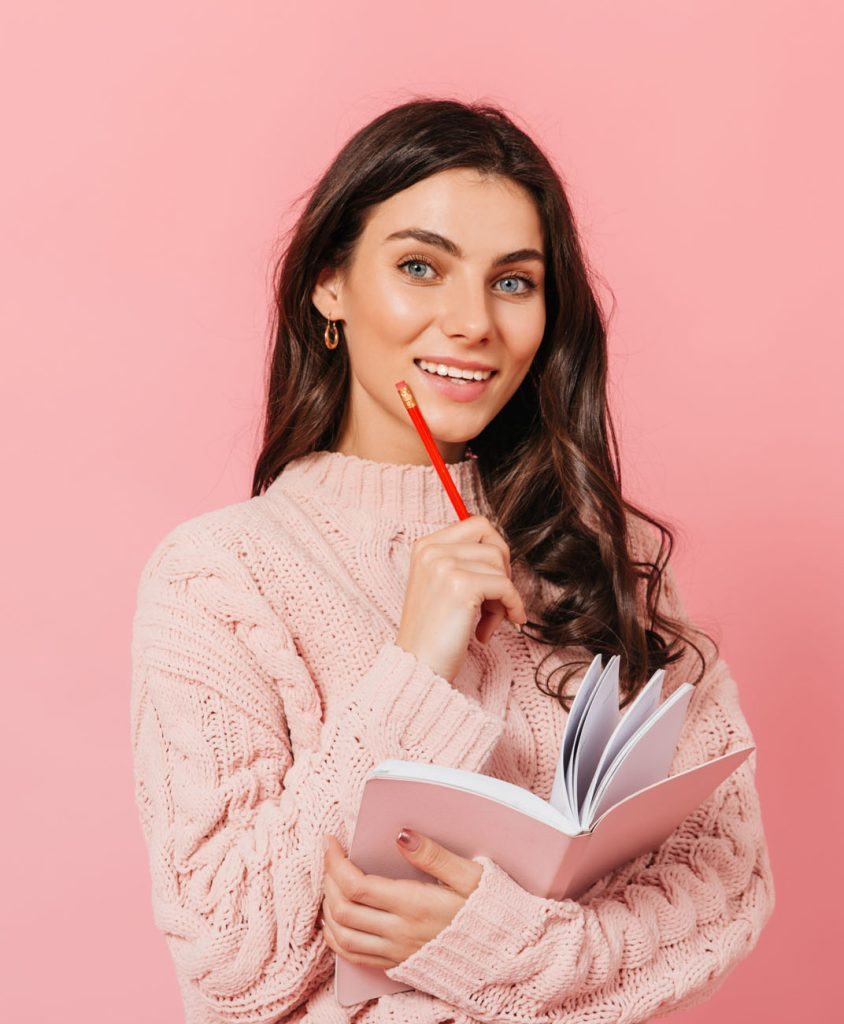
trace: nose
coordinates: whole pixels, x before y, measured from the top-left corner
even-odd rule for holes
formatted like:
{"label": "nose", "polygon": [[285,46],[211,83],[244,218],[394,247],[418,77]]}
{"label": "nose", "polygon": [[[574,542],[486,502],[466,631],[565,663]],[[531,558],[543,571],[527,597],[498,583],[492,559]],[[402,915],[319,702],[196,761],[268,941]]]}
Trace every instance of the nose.
{"label": "nose", "polygon": [[443,292],[444,301],[440,321],[441,330],[449,337],[465,338],[469,342],[476,343],[488,340],[491,330],[486,284],[464,280],[454,280]]}

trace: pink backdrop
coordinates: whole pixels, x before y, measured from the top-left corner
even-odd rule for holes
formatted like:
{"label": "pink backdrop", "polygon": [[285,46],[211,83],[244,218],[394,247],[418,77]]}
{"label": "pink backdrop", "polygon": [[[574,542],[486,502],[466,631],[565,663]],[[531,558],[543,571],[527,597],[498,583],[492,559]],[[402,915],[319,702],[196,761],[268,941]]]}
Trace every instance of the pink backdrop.
{"label": "pink backdrop", "polygon": [[139,567],[163,532],[187,517],[248,496],[260,407],[271,254],[292,200],[314,180],[348,136],[377,113],[420,92],[497,100],[522,117],[565,174],[592,259],[613,293],[612,378],[629,494],[678,527],[677,574],[691,613],[720,636],[759,746],[759,782],[777,886],[777,910],[757,949],[710,1002],[681,1016],[687,1022],[827,1020],[842,939],[838,868],[842,834],[831,783],[843,723],[838,632],[842,618],[841,317],[842,154],[839,140],[841,6],[818,2],[460,2],[329,4],[162,2],[35,2],[4,11],[0,41],[3,165],[3,468],[11,476],[4,507],[3,856],[4,1021],[138,1024],[181,1020],[181,1005],[169,957],[151,919],[145,851],[133,802],[129,740],[129,631]]}

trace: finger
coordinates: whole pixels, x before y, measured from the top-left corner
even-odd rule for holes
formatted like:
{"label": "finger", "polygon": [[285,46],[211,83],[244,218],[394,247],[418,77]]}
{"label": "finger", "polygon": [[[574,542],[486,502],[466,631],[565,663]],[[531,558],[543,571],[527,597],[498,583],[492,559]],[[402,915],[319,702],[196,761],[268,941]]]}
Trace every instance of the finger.
{"label": "finger", "polygon": [[351,933],[337,924],[329,915],[324,915],[324,921],[322,931],[326,942],[335,953],[352,963],[363,964],[387,969],[397,965],[395,961],[376,954],[357,951],[357,943],[353,937],[350,941],[355,947],[350,949],[346,944],[346,935]]}
{"label": "finger", "polygon": [[[384,935],[388,929],[396,925],[395,915],[384,908],[376,908],[362,902],[349,900],[344,894],[332,877],[326,876],[324,883],[326,898],[326,905],[331,913],[332,919],[347,928],[375,935]],[[393,899],[390,904],[395,906],[397,901]]]}
{"label": "finger", "polygon": [[346,855],[344,850],[334,835],[326,833],[323,837],[324,865],[328,871],[336,860],[344,858]]}
{"label": "finger", "polygon": [[503,571],[497,554],[492,556],[492,559],[486,561],[480,560],[476,557],[470,557],[453,560],[450,564],[452,570],[463,570],[498,576],[505,580],[509,580],[509,576]]}
{"label": "finger", "polygon": [[437,879],[465,898],[476,888],[483,871],[482,865],[451,850],[429,837],[410,828],[403,828],[402,832],[415,844],[415,850],[402,843],[396,843],[402,854],[413,866]]}
{"label": "finger", "polygon": [[423,564],[446,560],[462,562],[481,562],[499,570],[510,578],[512,574],[509,559],[499,546],[490,544],[471,543],[453,543],[449,544],[433,544],[427,547],[420,554],[420,559]]}
{"label": "finger", "polygon": [[509,565],[510,559],[510,552],[509,545],[487,517],[477,515],[473,515],[465,519],[452,524],[416,542],[418,546],[423,547],[429,540],[434,543],[455,540],[464,540],[489,544],[498,547],[505,556]]}
{"label": "finger", "polygon": [[483,644],[487,643],[506,616],[506,610],[501,601],[485,601],[482,606],[481,615],[475,630],[476,639]]}
{"label": "finger", "polygon": [[523,600],[510,579],[500,574],[478,570],[469,572],[460,567],[454,570],[452,574],[455,585],[468,594],[470,599],[475,601],[480,609],[485,600],[499,599],[504,606],[507,617],[516,623],[523,624],[528,620]]}
{"label": "finger", "polygon": [[333,925],[336,935],[342,927],[349,932],[360,932],[367,935],[381,936],[385,934],[385,929],[394,924],[393,915],[382,910],[376,910],[361,903],[350,903],[335,886],[331,894],[327,893],[323,913]]}
{"label": "finger", "polygon": [[[508,617],[507,609],[501,600],[483,597],[480,607],[481,616],[475,627],[475,636],[482,643],[486,643],[504,619]],[[495,565],[488,565],[482,562],[472,561],[466,561],[452,567],[448,572],[454,572],[458,567],[469,572],[475,572],[486,576],[495,575],[501,576],[500,567],[497,572]],[[492,557],[497,561],[500,556],[496,554]],[[482,584],[481,588],[485,594],[486,588]],[[478,546],[474,546],[474,550],[478,550]]]}
{"label": "finger", "polygon": [[336,855],[331,859],[330,870],[325,870],[324,885],[328,894],[329,886],[334,886],[333,891],[335,905],[338,898],[354,904],[359,904],[380,912],[392,913],[409,899],[418,895],[415,889],[424,884],[417,881],[404,879],[400,880],[374,874],[367,874],[360,870],[346,855]]}

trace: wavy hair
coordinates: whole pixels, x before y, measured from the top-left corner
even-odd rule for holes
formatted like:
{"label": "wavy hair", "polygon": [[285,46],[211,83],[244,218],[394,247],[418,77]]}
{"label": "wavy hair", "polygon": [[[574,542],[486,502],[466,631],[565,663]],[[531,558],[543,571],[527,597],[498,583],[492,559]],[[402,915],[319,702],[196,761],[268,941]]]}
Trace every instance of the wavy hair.
{"label": "wavy hair", "polygon": [[[307,198],[306,206],[289,232],[273,273],[274,304],[267,364],[264,436],[254,472],[252,496],[262,493],[292,459],[333,446],[338,438],[351,376],[346,345],[329,352],[322,342],[325,320],[310,300],[320,270],[348,266],[369,208],[431,175],[452,168],[469,168],[518,183],[532,196],[542,221],[547,264],[545,283],[546,323],[543,337],[527,376],[513,396],[471,444],[496,526],[509,542],[512,560],[522,559],[556,590],[537,621],[523,627],[529,637],[556,650],[581,646],[593,656],[619,654],[623,707],[639,693],[654,671],[682,659],[688,643],[702,663],[695,685],[706,671],[706,659],[690,635],[708,636],[684,618],[671,618],[660,604],[660,593],[674,541],[670,526],[623,498],[618,447],[607,401],[607,328],[562,179],[544,153],[501,107],[485,103],[420,97],[383,112],[349,139],[319,180],[298,199]],[[656,559],[634,560],[631,517],[650,523],[661,532]],[[587,660],[559,665],[564,672],[553,687],[536,676],[537,687],[570,709],[564,685]]]}

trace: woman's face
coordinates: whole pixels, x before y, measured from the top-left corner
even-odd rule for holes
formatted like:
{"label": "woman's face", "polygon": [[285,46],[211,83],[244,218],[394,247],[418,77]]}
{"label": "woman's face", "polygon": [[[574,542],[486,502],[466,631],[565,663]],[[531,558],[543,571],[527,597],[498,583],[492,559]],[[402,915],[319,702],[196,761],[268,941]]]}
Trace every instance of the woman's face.
{"label": "woman's face", "polygon": [[[311,298],[324,317],[342,321],[342,344],[348,344],[352,385],[336,450],[377,461],[422,464],[430,462],[394,384],[403,378],[408,384],[446,462],[463,459],[466,443],[480,433],[510,399],[526,375],[543,336],[545,317],[542,223],[530,195],[508,178],[483,178],[475,170],[459,168],[437,173],[373,206],[346,273],[324,270]],[[467,367],[493,371],[486,380],[461,383],[452,376]]]}

